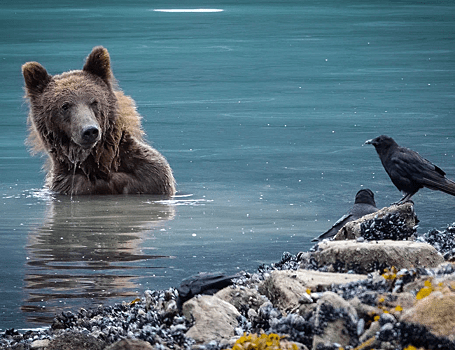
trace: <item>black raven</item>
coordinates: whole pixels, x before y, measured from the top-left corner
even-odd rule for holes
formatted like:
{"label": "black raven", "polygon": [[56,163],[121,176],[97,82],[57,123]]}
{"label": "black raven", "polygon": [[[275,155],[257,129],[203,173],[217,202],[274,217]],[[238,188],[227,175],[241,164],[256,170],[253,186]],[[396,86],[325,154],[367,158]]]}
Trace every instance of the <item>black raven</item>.
{"label": "black raven", "polygon": [[384,167],[392,182],[404,195],[398,204],[403,203],[410,200],[413,195],[420,189],[424,187],[434,190],[439,190],[455,196],[455,182],[445,177],[445,172],[441,169],[414,151],[404,147],[400,147],[390,136],[382,135],[365,142],[367,144],[372,144],[375,148]]}
{"label": "black raven", "polygon": [[339,219],[328,231],[313,239],[312,242],[320,241],[326,239],[334,237],[343,226],[349,222],[356,220],[368,214],[378,211],[374,200],[374,196],[373,192],[369,189],[363,189],[358,191],[355,198],[355,202],[353,206],[348,213]]}

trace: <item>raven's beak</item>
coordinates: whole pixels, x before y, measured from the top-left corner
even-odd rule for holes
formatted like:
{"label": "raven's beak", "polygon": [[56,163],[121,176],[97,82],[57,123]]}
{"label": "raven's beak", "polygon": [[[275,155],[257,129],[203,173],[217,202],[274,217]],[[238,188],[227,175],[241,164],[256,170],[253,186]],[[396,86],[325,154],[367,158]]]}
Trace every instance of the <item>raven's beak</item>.
{"label": "raven's beak", "polygon": [[371,139],[366,141],[365,140],[364,144],[373,144],[373,139]]}

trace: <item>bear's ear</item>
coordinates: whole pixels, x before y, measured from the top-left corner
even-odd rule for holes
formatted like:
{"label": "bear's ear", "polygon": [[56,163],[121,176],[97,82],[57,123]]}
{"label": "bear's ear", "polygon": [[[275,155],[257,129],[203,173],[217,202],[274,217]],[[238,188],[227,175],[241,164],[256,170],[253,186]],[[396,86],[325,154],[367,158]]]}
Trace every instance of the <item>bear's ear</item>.
{"label": "bear's ear", "polygon": [[100,77],[106,84],[110,85],[112,76],[110,64],[110,57],[108,51],[103,46],[95,47],[87,58],[84,66],[83,71],[87,72]]}
{"label": "bear's ear", "polygon": [[42,93],[51,80],[52,77],[48,74],[45,68],[40,64],[36,62],[26,62],[22,67],[22,72],[24,77],[26,89],[29,94],[38,94]]}

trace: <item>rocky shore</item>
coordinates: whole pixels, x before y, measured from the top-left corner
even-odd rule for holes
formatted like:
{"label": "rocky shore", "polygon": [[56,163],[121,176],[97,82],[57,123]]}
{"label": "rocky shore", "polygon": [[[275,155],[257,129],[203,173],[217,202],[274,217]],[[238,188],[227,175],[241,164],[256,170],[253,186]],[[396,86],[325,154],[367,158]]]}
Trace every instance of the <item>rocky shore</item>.
{"label": "rocky shore", "polygon": [[142,298],[116,305],[87,310],[81,309],[76,313],[64,312],[56,316],[51,326],[43,330],[20,333],[12,328],[0,335],[0,348],[5,349],[34,349],[38,350],[93,349],[115,350],[120,349],[194,349],[199,350],[240,349],[306,349],[310,350],[349,349],[363,350],[374,349],[455,349],[455,227],[449,225],[445,231],[433,230],[416,239],[417,218],[410,202],[399,206],[392,206],[348,224],[332,240],[318,243],[309,251],[296,254],[283,253],[281,261],[271,265],[261,266],[254,273],[244,272],[234,276],[210,273],[193,276],[177,287],[162,291],[145,291]]}

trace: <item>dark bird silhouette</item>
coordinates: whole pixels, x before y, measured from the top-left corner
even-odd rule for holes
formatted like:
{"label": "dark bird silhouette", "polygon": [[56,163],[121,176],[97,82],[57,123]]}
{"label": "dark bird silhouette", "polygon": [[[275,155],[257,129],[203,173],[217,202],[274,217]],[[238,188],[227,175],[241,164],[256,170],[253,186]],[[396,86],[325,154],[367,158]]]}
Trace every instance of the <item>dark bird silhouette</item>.
{"label": "dark bird silhouette", "polygon": [[177,288],[178,292],[177,305],[178,309],[181,311],[183,303],[188,300],[199,294],[210,295],[214,294],[220,290],[228,286],[233,284],[233,279],[240,277],[240,274],[234,275],[227,275],[223,273],[207,273],[203,272],[196,275],[192,276],[182,281],[180,286]]}
{"label": "dark bird silhouette", "polygon": [[367,144],[372,144],[375,148],[384,167],[392,182],[404,195],[396,204],[400,204],[410,200],[413,195],[420,189],[424,187],[434,190],[439,190],[455,196],[455,182],[445,177],[445,172],[440,168],[421,156],[416,152],[407,148],[399,146],[390,136],[382,135],[365,142]]}
{"label": "dark bird silhouette", "polygon": [[368,214],[378,211],[374,200],[374,196],[373,192],[369,189],[363,189],[358,191],[355,198],[355,202],[353,206],[350,211],[338,220],[328,231],[313,239],[312,242],[315,242],[334,237],[342,227],[343,227],[349,222],[354,221]]}

